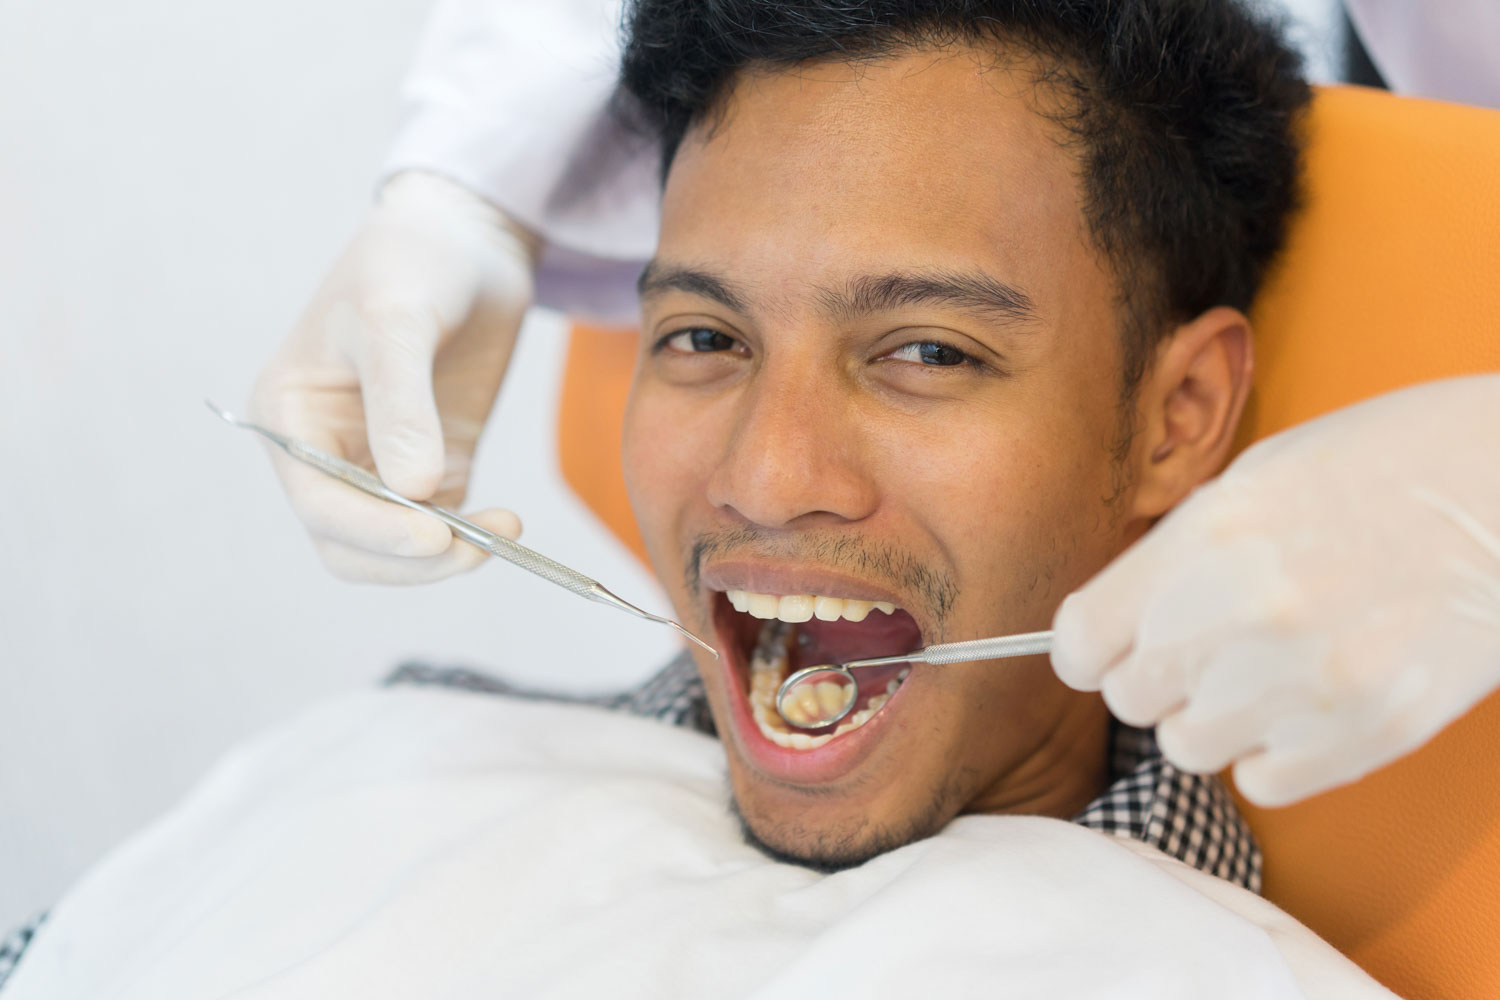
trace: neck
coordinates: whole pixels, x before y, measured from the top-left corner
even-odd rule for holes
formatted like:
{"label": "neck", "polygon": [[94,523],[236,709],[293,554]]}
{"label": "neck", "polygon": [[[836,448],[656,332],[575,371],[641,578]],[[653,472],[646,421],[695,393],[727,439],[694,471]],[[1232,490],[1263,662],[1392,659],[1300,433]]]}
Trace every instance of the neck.
{"label": "neck", "polygon": [[964,812],[1040,815],[1071,820],[1106,789],[1109,779],[1110,726],[1108,711],[1099,695],[1080,695],[1074,698],[1058,724],[1013,768],[967,806]]}

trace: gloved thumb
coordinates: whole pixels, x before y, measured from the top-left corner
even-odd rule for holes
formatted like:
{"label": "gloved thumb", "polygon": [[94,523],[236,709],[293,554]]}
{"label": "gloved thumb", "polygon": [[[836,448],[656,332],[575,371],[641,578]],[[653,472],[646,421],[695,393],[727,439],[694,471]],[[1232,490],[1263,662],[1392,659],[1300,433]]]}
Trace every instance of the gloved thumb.
{"label": "gloved thumb", "polygon": [[412,499],[427,499],[437,492],[443,479],[445,451],[442,429],[433,386],[433,356],[438,338],[434,320],[424,321],[410,314],[388,314],[379,318],[363,340],[365,347],[358,368],[370,452],[381,480],[397,492]]}

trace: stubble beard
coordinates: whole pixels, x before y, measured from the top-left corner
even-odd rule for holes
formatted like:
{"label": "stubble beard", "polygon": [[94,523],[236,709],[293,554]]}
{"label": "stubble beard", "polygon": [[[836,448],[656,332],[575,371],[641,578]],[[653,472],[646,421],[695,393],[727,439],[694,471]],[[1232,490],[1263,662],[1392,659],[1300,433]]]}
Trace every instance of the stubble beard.
{"label": "stubble beard", "polygon": [[925,806],[912,815],[892,824],[878,824],[866,817],[860,817],[851,828],[832,830],[810,827],[794,819],[761,819],[759,830],[744,813],[731,784],[726,777],[730,813],[739,825],[744,842],[772,860],[827,874],[856,868],[881,855],[936,834],[961,811],[961,805],[967,798],[956,775],[949,774],[935,790]]}

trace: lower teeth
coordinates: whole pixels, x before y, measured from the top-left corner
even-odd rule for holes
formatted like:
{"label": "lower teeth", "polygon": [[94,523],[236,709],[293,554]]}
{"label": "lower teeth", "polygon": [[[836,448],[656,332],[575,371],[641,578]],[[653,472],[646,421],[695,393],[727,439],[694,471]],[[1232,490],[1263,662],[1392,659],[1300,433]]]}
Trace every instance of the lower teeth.
{"label": "lower teeth", "polygon": [[885,691],[870,699],[865,707],[845,718],[833,732],[815,736],[795,729],[788,724],[775,707],[777,691],[789,672],[788,648],[794,630],[785,623],[771,619],[762,629],[750,663],[750,684],[749,701],[753,716],[761,733],[779,746],[796,749],[813,749],[860,727],[878,712],[895,692],[907,675],[907,670],[889,682]]}

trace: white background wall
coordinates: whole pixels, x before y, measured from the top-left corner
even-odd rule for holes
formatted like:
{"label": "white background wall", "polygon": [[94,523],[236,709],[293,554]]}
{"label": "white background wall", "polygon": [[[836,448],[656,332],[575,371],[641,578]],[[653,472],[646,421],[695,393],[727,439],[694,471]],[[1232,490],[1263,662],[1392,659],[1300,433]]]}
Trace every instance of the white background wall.
{"label": "white background wall", "polygon": [[[9,0],[0,4],[0,932],[50,904],[101,853],[170,805],[229,744],[318,698],[374,682],[405,656],[487,667],[565,688],[600,688],[639,678],[669,655],[673,640],[651,627],[584,604],[498,564],[428,589],[388,590],[344,586],[322,572],[255,443],[212,418],[199,402],[206,394],[233,408],[362,214],[392,120],[395,88],[429,1]],[[557,484],[551,430],[562,341],[557,318],[540,316],[528,328],[479,462],[472,497],[518,509],[530,544],[596,575],[624,596],[663,607],[653,584]],[[1319,76],[1327,76],[1329,0],[1300,0]]]}
{"label": "white background wall", "polygon": [[[314,699],[374,682],[407,655],[502,669],[568,688],[612,686],[662,663],[674,645],[653,627],[587,604],[496,564],[436,587],[394,590],[346,586],[325,574],[283,499],[257,442],[213,419],[200,402],[206,394],[233,408],[363,213],[392,120],[396,85],[428,0],[229,3],[224,0],[10,0],[0,5],[0,927],[50,905],[88,863],[168,806],[230,744]],[[552,429],[562,325],[543,315],[524,333],[493,433],[483,442],[472,497],[517,508],[531,544],[595,575],[622,595],[662,606],[653,584],[556,483]]]}

